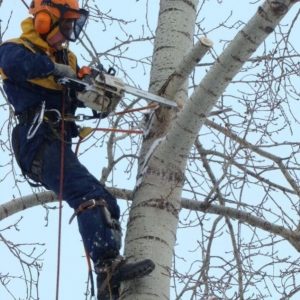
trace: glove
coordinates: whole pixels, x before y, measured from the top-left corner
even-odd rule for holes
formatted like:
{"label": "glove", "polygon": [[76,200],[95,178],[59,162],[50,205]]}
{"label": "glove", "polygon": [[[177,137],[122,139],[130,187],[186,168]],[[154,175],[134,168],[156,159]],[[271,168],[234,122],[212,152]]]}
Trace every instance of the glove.
{"label": "glove", "polygon": [[52,73],[55,76],[59,78],[63,77],[76,78],[77,78],[75,71],[68,65],[61,64],[57,63],[54,63],[54,69]]}

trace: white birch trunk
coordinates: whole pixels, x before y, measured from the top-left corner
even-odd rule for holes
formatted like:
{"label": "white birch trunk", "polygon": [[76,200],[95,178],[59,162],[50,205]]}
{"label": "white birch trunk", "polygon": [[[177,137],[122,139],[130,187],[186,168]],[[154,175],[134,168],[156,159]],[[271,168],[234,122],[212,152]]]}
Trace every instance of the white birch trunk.
{"label": "white birch trunk", "polygon": [[[171,266],[180,206],[180,199],[183,176],[183,168],[169,168],[172,157],[168,157],[166,161],[148,161],[163,139],[173,116],[169,109],[162,109],[151,117],[150,129],[144,143],[139,164],[139,173],[128,224],[125,245],[125,254],[127,258],[135,260],[150,258],[155,262],[156,267],[153,273],[145,278],[126,284],[123,289],[121,299],[136,300],[170,299],[169,290],[170,283],[169,271]],[[192,47],[197,5],[199,0],[180,1],[162,0],[160,4],[159,20],[156,35],[150,86],[151,92],[157,92],[168,79],[184,56]],[[184,83],[181,90],[176,96],[183,102],[188,94]]]}

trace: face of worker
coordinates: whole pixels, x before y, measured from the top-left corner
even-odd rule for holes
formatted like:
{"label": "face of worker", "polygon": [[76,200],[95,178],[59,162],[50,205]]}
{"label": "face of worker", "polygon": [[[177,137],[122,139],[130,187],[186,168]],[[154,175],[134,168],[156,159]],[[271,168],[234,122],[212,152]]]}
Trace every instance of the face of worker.
{"label": "face of worker", "polygon": [[58,50],[60,50],[61,49],[63,44],[66,40],[66,39],[62,34],[60,31],[58,26],[56,26],[47,36],[46,38],[47,42],[51,48]]}

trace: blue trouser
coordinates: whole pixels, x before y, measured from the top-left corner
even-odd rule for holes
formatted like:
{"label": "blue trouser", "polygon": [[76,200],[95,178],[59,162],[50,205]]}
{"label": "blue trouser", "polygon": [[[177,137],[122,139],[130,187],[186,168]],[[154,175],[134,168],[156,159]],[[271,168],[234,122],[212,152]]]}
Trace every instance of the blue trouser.
{"label": "blue trouser", "polygon": [[[65,143],[64,152],[63,192],[62,192],[63,198],[71,207],[75,209],[82,203],[90,199],[95,199],[100,198],[105,200],[112,218],[118,220],[120,216],[120,209],[114,196],[110,194],[98,180],[92,175],[88,171],[79,161],[77,157],[72,150],[70,144]],[[119,253],[121,241],[115,238],[112,229],[108,227],[104,218],[100,207],[95,207],[91,209],[87,209],[78,215],[78,222],[79,228],[84,244],[94,263],[98,264],[107,258],[112,258]],[[45,137],[43,143],[39,143],[42,150],[39,155],[42,165],[40,180],[45,187],[59,194],[61,173],[61,141],[57,139]],[[26,161],[22,160],[24,151],[20,143],[17,147],[23,151],[16,151],[19,155],[18,159],[21,166],[26,165]],[[37,134],[37,137],[32,138],[31,144],[35,144],[34,139],[41,139],[41,135]],[[19,136],[21,143],[24,135],[21,130],[20,134],[16,134],[17,138]],[[23,148],[29,147],[30,143],[28,143]],[[40,147],[37,152],[41,149]]]}

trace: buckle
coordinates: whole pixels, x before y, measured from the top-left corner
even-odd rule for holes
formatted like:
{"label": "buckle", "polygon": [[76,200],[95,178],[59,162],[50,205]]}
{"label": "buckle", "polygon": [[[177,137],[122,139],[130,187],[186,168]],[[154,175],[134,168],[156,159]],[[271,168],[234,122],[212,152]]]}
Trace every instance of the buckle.
{"label": "buckle", "polygon": [[95,207],[96,205],[96,200],[94,199],[90,199],[92,200],[88,200],[92,202],[93,203],[86,208],[89,209],[90,209]]}
{"label": "buckle", "polygon": [[74,212],[71,217],[69,221],[69,223],[70,225],[74,218],[83,212],[88,209],[91,209],[97,206],[99,206],[105,208],[106,208],[106,204],[105,200],[101,199],[97,200],[95,199],[92,199],[88,200],[79,205],[77,209]]}

